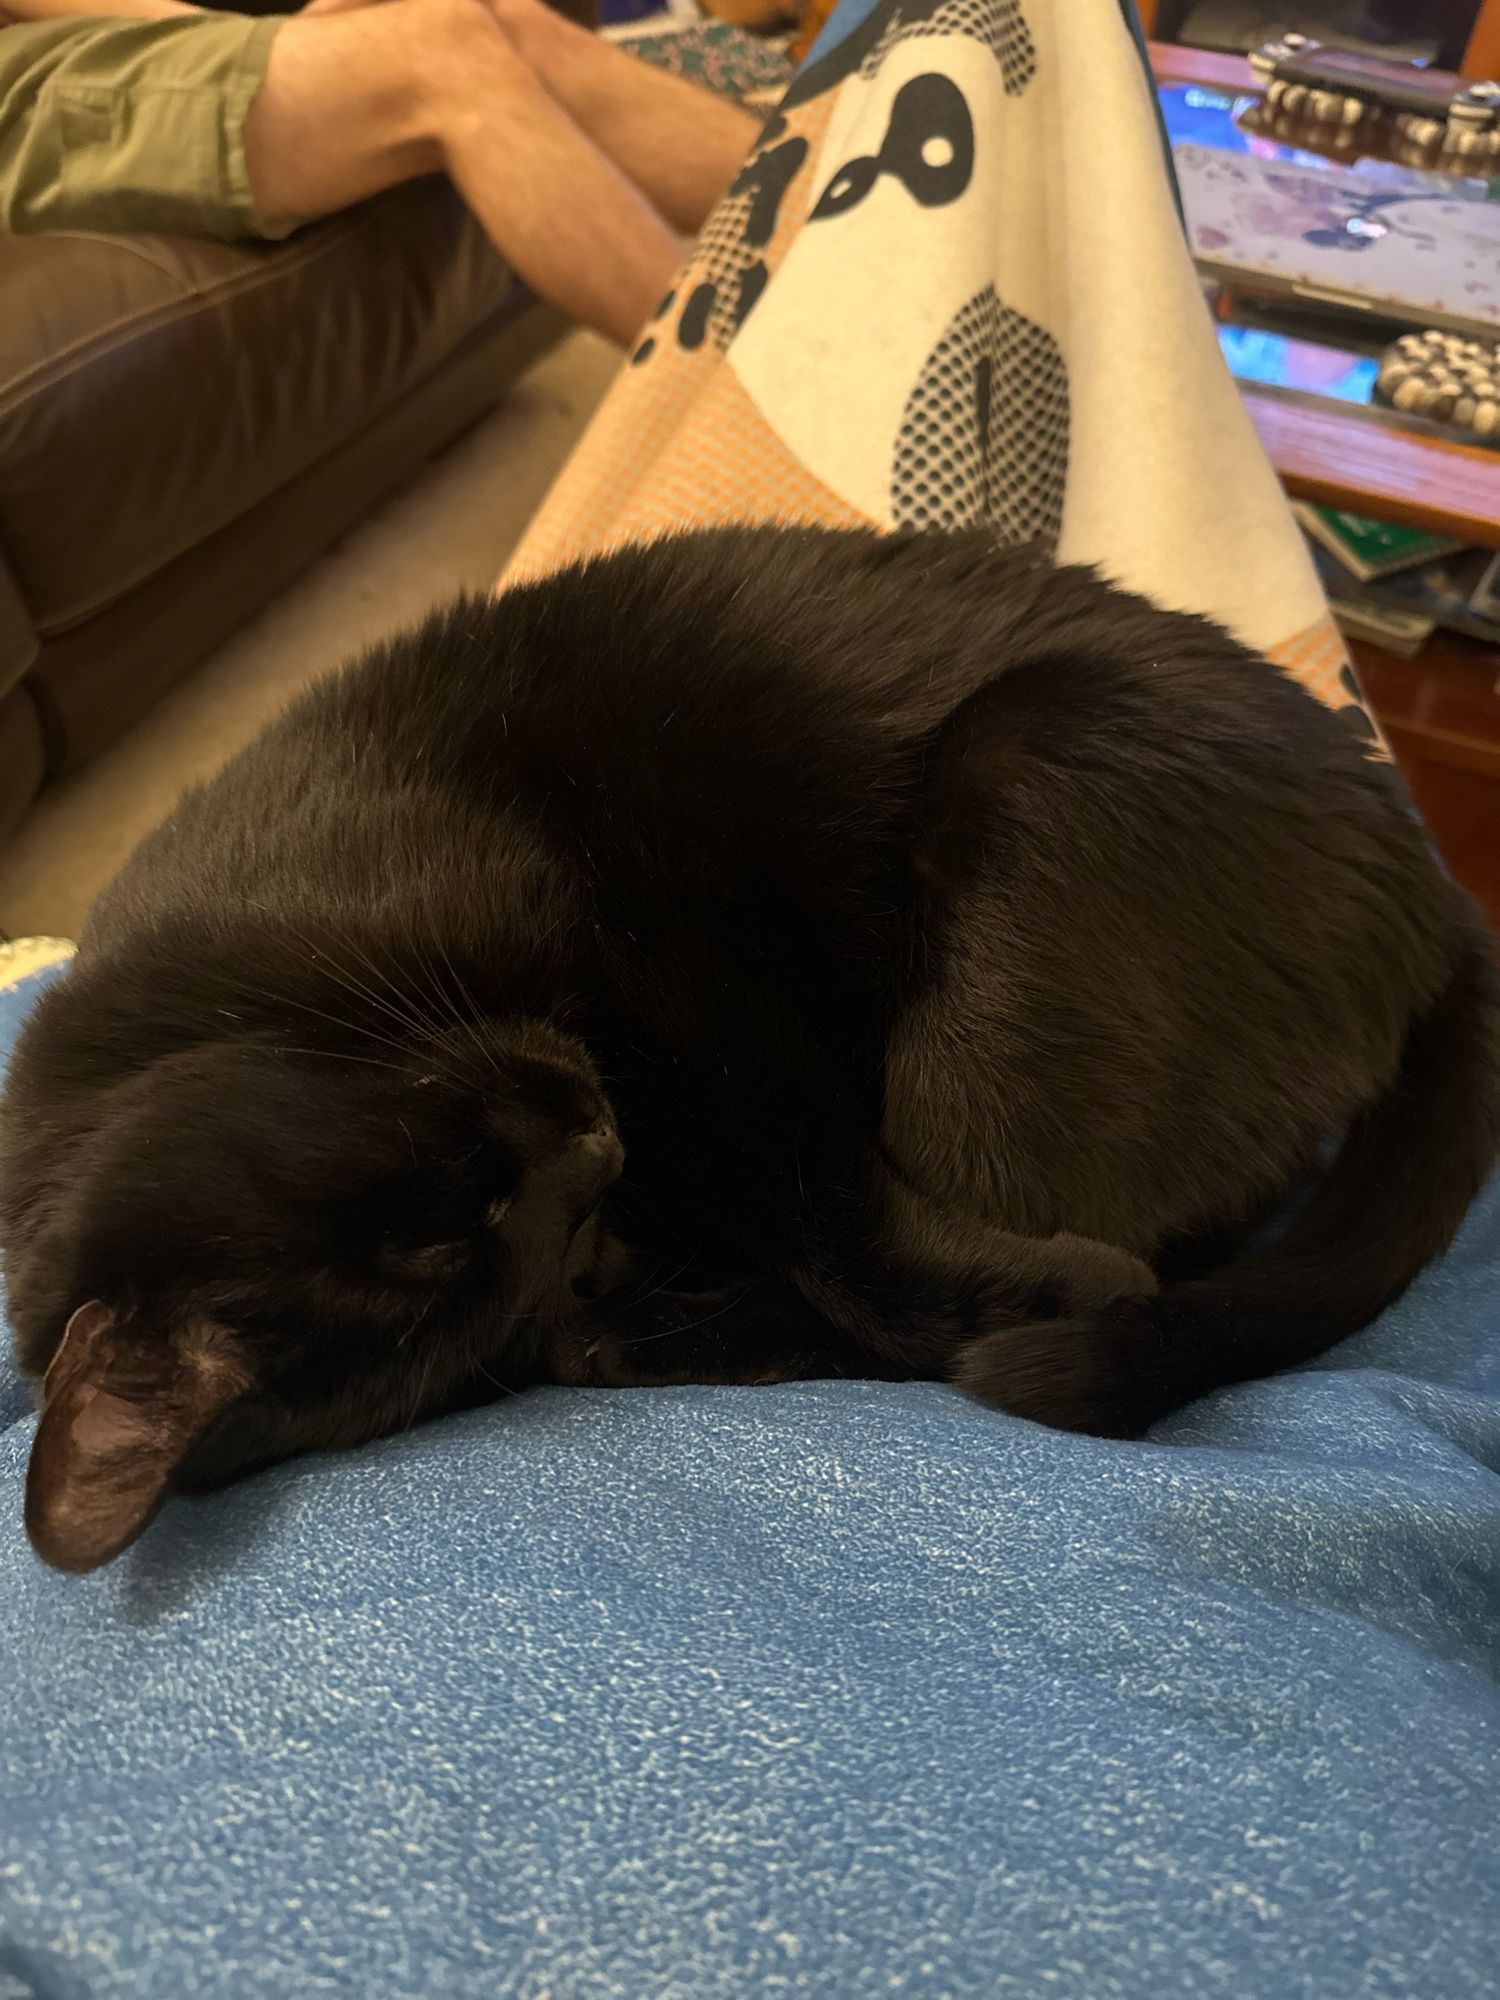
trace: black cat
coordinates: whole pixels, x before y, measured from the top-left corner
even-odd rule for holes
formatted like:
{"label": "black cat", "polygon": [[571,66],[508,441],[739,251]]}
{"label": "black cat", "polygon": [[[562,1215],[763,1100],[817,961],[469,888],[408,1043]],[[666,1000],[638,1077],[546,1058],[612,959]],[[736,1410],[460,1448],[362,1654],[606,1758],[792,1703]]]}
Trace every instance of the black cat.
{"label": "black cat", "polygon": [[[148,839],[95,908],[73,969],[32,1015],[6,1097],[0,1221],[21,1365],[47,1380],[28,1484],[28,1529],[49,1562],[84,1570],[126,1546],[172,1486],[204,1487],[292,1451],[346,1443],[531,1382],[759,1381],[823,1373],[947,1376],[986,1400],[1050,1423],[1124,1435],[1214,1385],[1306,1360],[1372,1318],[1450,1238],[1496,1153],[1500,1114],[1495,967],[1474,910],[1437,867],[1391,773],[1340,719],[1221,631],[982,539],[738,530],[684,537],[447,610],[315,690]],[[1234,1262],[1240,1236],[1345,1136],[1290,1232]]]}

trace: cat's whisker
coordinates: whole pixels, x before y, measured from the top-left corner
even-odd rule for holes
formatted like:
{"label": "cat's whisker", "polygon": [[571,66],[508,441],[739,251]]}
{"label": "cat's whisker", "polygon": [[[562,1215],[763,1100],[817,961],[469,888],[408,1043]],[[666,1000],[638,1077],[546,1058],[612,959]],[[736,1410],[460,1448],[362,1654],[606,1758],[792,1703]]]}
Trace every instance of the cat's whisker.
{"label": "cat's whisker", "polygon": [[410,1045],[356,1020],[334,1014],[309,1002],[283,992],[244,986],[239,990],[246,998],[255,999],[319,1019],[344,1033],[393,1049],[409,1059],[411,1052]]}
{"label": "cat's whisker", "polygon": [[356,976],[350,967],[340,962],[326,946],[318,950],[305,936],[299,940],[350,995],[373,1006],[394,1025],[409,1034],[422,1036],[430,1032],[431,1022],[422,1018],[414,1002],[417,996],[404,993],[393,984],[351,937],[339,937],[337,948],[354,954],[372,974],[380,978],[395,998],[395,1002],[379,993]]}
{"label": "cat's whisker", "polygon": [[[357,955],[361,963],[372,976],[377,979],[393,998],[394,1005],[388,1002],[388,1009],[413,1030],[423,1034],[430,1032],[432,1022],[422,1014],[422,996],[419,989],[397,984],[371,953],[362,949],[351,939],[346,941],[349,949]],[[367,989],[369,999],[375,1000],[377,996]]]}
{"label": "cat's whisker", "polygon": [[743,1293],[737,1293],[716,1310],[682,1326],[671,1326],[652,1334],[629,1337],[626,1342],[627,1350],[631,1352],[638,1348],[666,1338],[684,1335],[695,1331],[730,1312],[740,1303]]}
{"label": "cat's whisker", "polygon": [[[445,983],[439,966],[429,954],[425,945],[418,943],[415,947],[422,972],[449,1022],[484,1056],[490,1055],[477,1031],[476,1020],[480,1011],[471,996],[464,996],[468,1014],[452,989]],[[433,939],[433,949],[442,965],[451,975],[455,984],[462,991],[462,983],[438,941]]]}
{"label": "cat's whisker", "polygon": [[504,1396],[513,1396],[519,1393],[515,1388],[495,1377],[484,1364],[476,1359],[471,1362],[473,1370]]}
{"label": "cat's whisker", "polygon": [[456,1006],[452,1006],[452,1019],[479,1057],[501,1081],[509,1081],[492,1048],[486,1043],[477,1026],[478,1020],[482,1018],[482,1011],[462,979],[457,967],[439,939],[433,939],[440,964],[451,976],[469,1011],[467,1018]]}
{"label": "cat's whisker", "polygon": [[417,1422],[424,1409],[440,1350],[436,1344],[429,1344],[425,1362],[420,1375],[414,1384],[414,1392],[411,1399],[409,1414],[403,1427],[409,1429]]}
{"label": "cat's whisker", "polygon": [[246,1001],[260,1001],[276,1007],[289,1009],[322,1019],[348,1033],[387,1042],[394,1047],[405,1048],[407,1044],[372,1028],[353,1017],[336,1014],[282,988],[259,986],[240,981],[236,985],[236,997]]}
{"label": "cat's whisker", "polygon": [[635,1305],[644,1305],[664,1291],[676,1281],[688,1267],[692,1260],[691,1254],[672,1273],[662,1279],[647,1292],[630,1301]]}
{"label": "cat's whisker", "polygon": [[483,1018],[483,1011],[465,981],[451,954],[439,939],[434,938],[434,945],[440,967],[451,976],[468,1011],[466,1025],[471,1025]]}
{"label": "cat's whisker", "polygon": [[435,1295],[425,1302],[411,1323],[397,1341],[398,1349],[404,1347],[430,1315]]}
{"label": "cat's whisker", "polygon": [[[292,939],[307,956],[309,965],[317,968],[353,999],[362,1003],[373,1005],[388,1024],[400,1030],[405,1037],[424,1034],[428,1026],[416,1017],[396,1008],[353,976],[348,967],[340,963],[326,941],[320,943],[299,928],[290,918],[283,916],[282,923]],[[387,1035],[378,1037],[403,1050],[408,1045],[405,1040]],[[348,938],[337,939],[339,946],[357,949]],[[355,1033],[370,1031],[351,1021],[348,1025]]]}
{"label": "cat's whisker", "polygon": [[415,1013],[407,1014],[362,982],[345,967],[328,964],[327,969],[338,976],[340,985],[356,1000],[373,1008],[376,1014],[409,1038],[415,1040],[424,1038],[430,1031],[431,1024]]}
{"label": "cat's whisker", "polygon": [[[430,958],[419,940],[414,935],[408,942],[425,985],[426,992],[439,1008],[443,1023],[457,1029],[488,1066],[499,1070],[493,1052],[486,1046],[474,1022],[466,1018],[454,996],[442,982]],[[470,995],[466,994],[467,1004],[476,1017],[480,1011]],[[449,960],[449,968],[461,988],[462,984]],[[419,987],[416,991],[420,997],[423,989]]]}
{"label": "cat's whisker", "polygon": [[402,944],[414,961],[414,966],[402,965],[400,969],[404,975],[420,974],[420,983],[413,977],[414,991],[436,1002],[445,1019],[457,1023],[460,1018],[453,995],[442,986],[421,938],[415,931],[402,939]]}
{"label": "cat's whisker", "polygon": [[288,1044],[277,1044],[274,1053],[279,1056],[287,1056],[354,1063],[383,1069],[395,1074],[404,1074],[404,1066],[385,1058],[359,1055],[352,1052],[332,1049],[319,1049]]}
{"label": "cat's whisker", "polygon": [[358,1018],[337,1016],[293,995],[264,988],[241,987],[240,991],[247,996],[285,1005],[320,1018],[350,1034],[382,1044],[410,1058],[413,1040],[426,1039],[434,1032],[431,1017],[424,1019],[414,1012],[404,1014],[349,974],[348,969],[337,964],[323,947],[316,947],[289,924],[287,929],[313,962],[352,998],[374,1005],[386,1022],[406,1031],[399,1037]]}

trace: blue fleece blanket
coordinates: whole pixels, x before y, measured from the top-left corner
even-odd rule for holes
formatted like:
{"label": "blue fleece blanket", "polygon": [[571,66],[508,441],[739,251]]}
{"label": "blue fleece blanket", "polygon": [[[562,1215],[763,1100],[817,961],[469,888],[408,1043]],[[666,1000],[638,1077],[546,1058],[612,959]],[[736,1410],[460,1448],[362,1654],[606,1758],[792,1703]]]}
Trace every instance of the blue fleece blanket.
{"label": "blue fleece blanket", "polygon": [[[0,2000],[417,2000],[867,2000],[1127,2000],[1193,1995],[1489,2000],[1500,1955],[1500,1710],[1494,1682],[1500,1613],[1500,1187],[1492,1188],[1451,1255],[1378,1325],[1310,1370],[1220,1393],[1132,1446],[1052,1434],[928,1385],[819,1384],[750,1391],[536,1392],[345,1456],[292,1463],[207,1501],[177,1502],[118,1565],[80,1581],[43,1571],[19,1521],[32,1419],[13,1376],[0,1403]],[[27,1001],[0,992],[0,1043]]]}

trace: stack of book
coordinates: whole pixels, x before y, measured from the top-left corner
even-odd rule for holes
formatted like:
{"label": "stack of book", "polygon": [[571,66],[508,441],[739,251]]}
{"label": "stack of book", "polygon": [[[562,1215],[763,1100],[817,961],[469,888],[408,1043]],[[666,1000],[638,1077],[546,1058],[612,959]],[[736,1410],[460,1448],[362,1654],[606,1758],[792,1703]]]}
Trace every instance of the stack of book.
{"label": "stack of book", "polygon": [[1500,646],[1500,552],[1466,547],[1448,537],[1296,501],[1292,508],[1309,541],[1337,622],[1346,635],[1369,640],[1402,657],[1414,654],[1436,627],[1442,626]]}

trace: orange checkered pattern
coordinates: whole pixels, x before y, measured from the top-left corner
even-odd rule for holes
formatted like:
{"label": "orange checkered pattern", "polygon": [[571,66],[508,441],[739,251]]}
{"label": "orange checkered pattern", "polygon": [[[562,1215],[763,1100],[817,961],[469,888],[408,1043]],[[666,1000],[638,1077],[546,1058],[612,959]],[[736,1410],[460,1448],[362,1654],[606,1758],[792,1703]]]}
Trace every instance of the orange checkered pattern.
{"label": "orange checkered pattern", "polygon": [[[870,525],[863,515],[803,467],[746,394],[732,369],[732,346],[683,348],[672,333],[670,311],[645,331],[655,346],[647,366],[625,366],[513,556],[503,583],[542,574],[588,553],[689,528],[734,522],[781,521],[837,526]],[[770,133],[772,144],[798,136],[809,142],[807,155],[781,203],[775,228],[761,255],[773,276],[799,232],[808,210],[833,99],[825,96],[795,108]],[[678,305],[712,267],[706,237],[693,251],[672,292]]]}
{"label": "orange checkered pattern", "polygon": [[1350,664],[1343,638],[1331,616],[1326,615],[1314,624],[1270,649],[1269,656],[1320,700],[1336,709],[1349,705],[1352,698],[1342,677]]}

